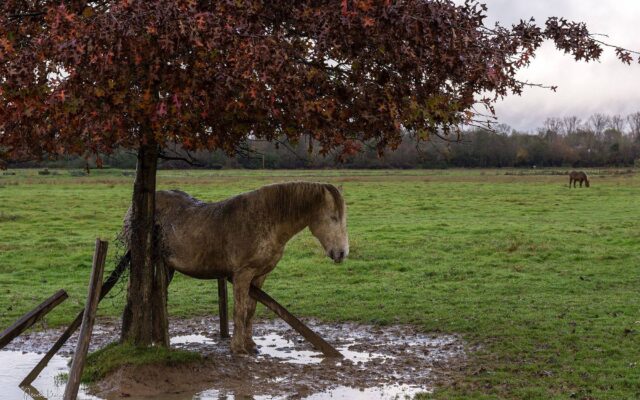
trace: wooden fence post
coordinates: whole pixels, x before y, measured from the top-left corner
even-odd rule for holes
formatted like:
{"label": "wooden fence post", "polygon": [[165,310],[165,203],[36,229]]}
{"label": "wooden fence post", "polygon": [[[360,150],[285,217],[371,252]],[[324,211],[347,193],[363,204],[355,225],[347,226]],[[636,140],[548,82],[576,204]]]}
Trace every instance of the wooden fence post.
{"label": "wooden fence post", "polygon": [[251,284],[249,293],[249,295],[270,309],[299,333],[312,344],[315,348],[319,350],[327,357],[332,357],[343,358],[343,355],[321,337],[313,331],[266,293],[260,289]]}
{"label": "wooden fence post", "polygon": [[226,278],[218,278],[218,297],[219,309],[220,331],[220,338],[229,338],[228,308],[228,300]]}
{"label": "wooden fence post", "polygon": [[87,301],[85,306],[79,338],[74,355],[63,399],[66,400],[75,400],[79,389],[81,376],[85,363],[94,322],[100,297],[101,285],[108,246],[107,242],[96,239],[95,249]]}
{"label": "wooden fence post", "polygon": [[[38,377],[41,372],[47,365],[51,359],[67,341],[80,325],[82,321],[85,310],[81,310],[72,323],[67,328],[50,349],[40,361],[24,379],[20,384],[21,387],[28,387]],[[103,283],[100,293],[100,301],[104,298],[115,285],[127,267],[130,261],[130,251],[128,251],[120,260],[118,264],[107,279]]]}
{"label": "wooden fence post", "polygon": [[0,334],[0,349],[6,346],[12,340],[34,324],[36,322],[68,297],[67,293],[61,289],[34,309],[26,314]]}

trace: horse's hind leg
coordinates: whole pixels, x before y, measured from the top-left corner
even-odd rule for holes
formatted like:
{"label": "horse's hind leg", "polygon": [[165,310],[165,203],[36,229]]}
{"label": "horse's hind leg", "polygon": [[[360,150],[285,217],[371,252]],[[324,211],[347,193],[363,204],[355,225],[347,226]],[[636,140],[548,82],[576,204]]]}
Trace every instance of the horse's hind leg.
{"label": "horse's hind leg", "polygon": [[246,354],[245,341],[246,336],[245,325],[249,302],[249,289],[255,272],[251,270],[245,270],[234,274],[233,279],[234,309],[234,330],[231,342],[231,352],[239,354]]}
{"label": "horse's hind leg", "polygon": [[[247,312],[245,320],[245,347],[247,351],[253,353],[257,353],[257,347],[255,343],[252,338],[253,333],[252,326],[252,320],[255,313],[257,301],[249,296],[247,307]],[[251,283],[258,288],[261,288],[267,276],[266,274],[259,276],[254,278]]]}

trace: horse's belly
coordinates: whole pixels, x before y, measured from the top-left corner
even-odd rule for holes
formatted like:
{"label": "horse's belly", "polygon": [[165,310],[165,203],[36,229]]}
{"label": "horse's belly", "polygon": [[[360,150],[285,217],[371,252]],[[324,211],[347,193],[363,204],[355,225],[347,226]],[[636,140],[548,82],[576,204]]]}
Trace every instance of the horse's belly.
{"label": "horse's belly", "polygon": [[202,240],[194,237],[183,237],[178,240],[172,240],[173,238],[165,238],[162,245],[164,247],[165,259],[167,266],[189,276],[202,279],[213,279],[218,277],[230,275],[231,270],[233,269],[232,262],[223,249],[216,248],[207,243],[203,243]]}
{"label": "horse's belly", "polygon": [[199,257],[193,257],[193,258],[169,256],[167,260],[167,264],[171,268],[186,275],[196,278],[203,279],[213,279],[225,276],[231,276],[232,272],[232,267],[225,263],[222,263],[214,258],[204,260]]}

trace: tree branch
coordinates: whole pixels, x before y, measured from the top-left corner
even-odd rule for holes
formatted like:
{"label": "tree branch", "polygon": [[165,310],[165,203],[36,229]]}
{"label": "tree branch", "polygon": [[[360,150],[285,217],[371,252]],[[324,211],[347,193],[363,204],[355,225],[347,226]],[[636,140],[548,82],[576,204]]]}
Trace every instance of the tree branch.
{"label": "tree branch", "polygon": [[175,156],[170,156],[163,152],[161,152],[158,156],[159,159],[173,161],[181,161],[185,162],[191,166],[198,167],[204,167],[204,164],[197,160],[192,156],[190,152],[186,151],[186,156],[181,156],[177,155],[178,153],[174,151]]}
{"label": "tree branch", "polygon": [[15,14],[10,14],[7,16],[9,20],[14,19],[19,19],[32,17],[37,17],[42,16],[46,14],[45,12],[33,12],[29,13]]}

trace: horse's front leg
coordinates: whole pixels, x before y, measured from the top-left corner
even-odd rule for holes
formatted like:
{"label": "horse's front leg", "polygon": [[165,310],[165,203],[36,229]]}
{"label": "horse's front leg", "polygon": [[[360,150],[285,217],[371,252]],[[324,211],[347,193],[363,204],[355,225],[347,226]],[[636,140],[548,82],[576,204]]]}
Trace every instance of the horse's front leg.
{"label": "horse's front leg", "polygon": [[[247,312],[245,320],[245,347],[248,352],[253,353],[257,353],[257,347],[255,343],[252,338],[253,333],[252,324],[252,320],[255,313],[257,301],[249,296],[248,301]],[[267,275],[265,274],[254,278],[251,283],[254,287],[261,288],[265,280]]]}
{"label": "horse's front leg", "polygon": [[254,274],[253,270],[246,270],[234,274],[233,279],[234,309],[234,327],[233,336],[231,342],[231,352],[239,354],[246,354],[245,342],[246,334],[245,328],[246,328],[245,322],[247,317],[249,302],[249,290]]}

